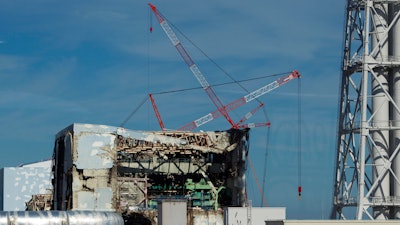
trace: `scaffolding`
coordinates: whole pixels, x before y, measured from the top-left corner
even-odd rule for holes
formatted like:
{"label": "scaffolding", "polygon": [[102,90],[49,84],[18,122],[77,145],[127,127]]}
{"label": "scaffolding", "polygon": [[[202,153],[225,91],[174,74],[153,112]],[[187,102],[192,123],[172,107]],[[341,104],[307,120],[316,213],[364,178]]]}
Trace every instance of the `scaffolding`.
{"label": "scaffolding", "polygon": [[339,107],[336,164],[332,218],[351,219],[400,219],[400,157],[398,153],[400,148],[400,28],[399,19],[400,1],[388,0],[384,1],[370,0],[347,0],[343,49],[343,55]]}

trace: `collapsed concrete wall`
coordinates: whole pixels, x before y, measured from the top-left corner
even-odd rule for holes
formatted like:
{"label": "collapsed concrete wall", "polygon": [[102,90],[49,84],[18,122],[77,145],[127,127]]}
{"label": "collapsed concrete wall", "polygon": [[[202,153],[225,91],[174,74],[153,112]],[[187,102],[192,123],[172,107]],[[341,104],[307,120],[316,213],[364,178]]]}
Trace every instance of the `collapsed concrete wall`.
{"label": "collapsed concrete wall", "polygon": [[196,207],[213,210],[226,206],[244,206],[246,198],[245,187],[245,161],[248,148],[249,129],[208,132],[192,132],[162,131],[156,132],[130,130],[122,128],[109,126],[88,124],[72,124],[58,133],[55,142],[53,161],[54,186],[53,201],[53,209],[58,210],[85,210],[116,211],[126,214],[152,210],[156,210],[157,204],[161,199],[170,198],[186,199],[189,207]]}

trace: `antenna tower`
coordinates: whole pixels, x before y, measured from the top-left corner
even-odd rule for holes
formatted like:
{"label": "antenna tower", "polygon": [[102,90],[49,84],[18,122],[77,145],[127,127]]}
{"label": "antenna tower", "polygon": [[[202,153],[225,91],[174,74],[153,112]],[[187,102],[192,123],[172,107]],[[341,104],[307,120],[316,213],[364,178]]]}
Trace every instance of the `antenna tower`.
{"label": "antenna tower", "polygon": [[348,0],[346,10],[340,92],[335,174],[332,217],[344,219],[378,219],[382,220],[395,219],[400,219],[400,77],[400,25],[399,20],[400,0]]}

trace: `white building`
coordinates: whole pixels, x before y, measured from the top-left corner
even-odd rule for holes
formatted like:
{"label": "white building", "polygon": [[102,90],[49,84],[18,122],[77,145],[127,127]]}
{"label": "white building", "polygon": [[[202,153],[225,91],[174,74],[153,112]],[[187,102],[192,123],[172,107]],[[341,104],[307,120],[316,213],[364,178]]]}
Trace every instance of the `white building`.
{"label": "white building", "polygon": [[7,167],[0,169],[0,211],[21,211],[25,210],[26,206],[25,204],[32,198],[32,195],[39,194],[48,194],[52,188],[51,181],[51,160],[24,165],[17,167]]}
{"label": "white building", "polygon": [[[226,207],[224,210],[224,224],[227,225],[251,224],[258,225],[265,225],[266,221],[282,221],[286,220],[286,207]],[[277,224],[269,223],[272,225],[276,225]],[[282,223],[277,225],[283,225]]]}

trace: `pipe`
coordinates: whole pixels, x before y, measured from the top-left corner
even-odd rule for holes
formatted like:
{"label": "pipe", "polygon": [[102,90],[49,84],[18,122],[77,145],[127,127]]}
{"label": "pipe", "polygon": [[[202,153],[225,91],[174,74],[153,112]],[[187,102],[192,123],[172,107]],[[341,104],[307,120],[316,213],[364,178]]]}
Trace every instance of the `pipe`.
{"label": "pipe", "polygon": [[97,224],[106,225],[124,225],[123,217],[118,214],[113,212],[82,211],[0,211],[0,225],[99,225]]}
{"label": "pipe", "polygon": [[[390,195],[390,176],[387,174],[380,179],[379,179],[385,172],[385,164],[389,158],[389,131],[385,130],[378,130],[371,133],[375,144],[372,150],[374,168],[373,169],[373,182],[379,182],[379,185],[373,194],[373,197],[382,200],[388,199]],[[374,116],[372,121],[374,126],[378,127],[384,127],[389,125],[389,102],[384,93],[389,91],[387,69],[383,67],[376,67],[373,72],[376,74],[376,78],[372,78],[372,108]],[[371,38],[371,45],[372,49],[378,49],[375,54],[372,55],[376,61],[386,61],[388,58],[388,42],[385,38],[385,30],[388,25],[388,5],[384,3],[378,3],[373,5],[375,13],[373,14],[372,18],[374,26]],[[377,206],[373,206],[374,219],[384,219],[389,217],[389,211],[387,207]]]}

